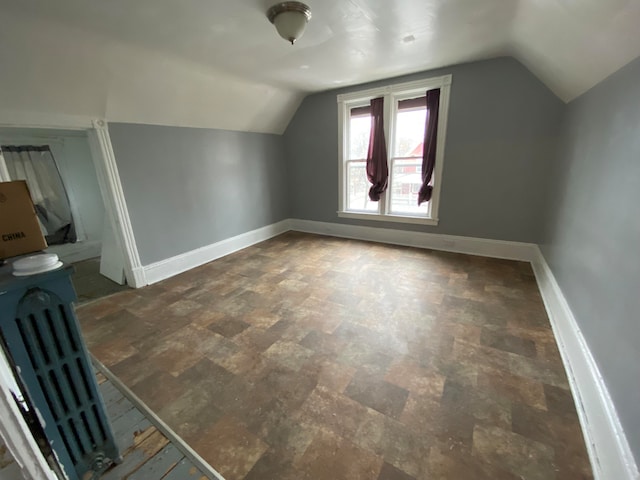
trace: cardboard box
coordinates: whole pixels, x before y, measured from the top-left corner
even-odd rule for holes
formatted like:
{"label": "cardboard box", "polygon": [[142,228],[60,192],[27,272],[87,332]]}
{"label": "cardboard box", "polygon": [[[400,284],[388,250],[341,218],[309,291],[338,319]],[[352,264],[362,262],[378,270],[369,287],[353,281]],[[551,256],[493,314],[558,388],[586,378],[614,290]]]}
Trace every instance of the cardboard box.
{"label": "cardboard box", "polygon": [[23,254],[39,251],[48,247],[41,230],[27,185],[25,181],[13,181],[11,182],[0,182],[0,260]]}

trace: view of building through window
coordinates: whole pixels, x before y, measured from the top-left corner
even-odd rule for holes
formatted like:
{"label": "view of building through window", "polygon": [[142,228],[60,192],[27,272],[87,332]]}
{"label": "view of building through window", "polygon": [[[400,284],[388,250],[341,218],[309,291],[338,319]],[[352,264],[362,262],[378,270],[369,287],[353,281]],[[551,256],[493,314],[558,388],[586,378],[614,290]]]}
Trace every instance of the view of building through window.
{"label": "view of building through window", "polygon": [[393,151],[394,155],[390,160],[390,209],[391,213],[412,214],[423,214],[427,212],[428,206],[426,202],[418,207],[418,193],[422,184],[421,172],[426,114],[426,98],[424,106],[397,110],[395,118],[395,138]]}
{"label": "view of building through window", "polygon": [[[451,79],[449,75],[340,94],[337,95],[339,112],[338,135],[340,146],[338,158],[339,164],[339,209],[337,213],[339,217],[367,220],[433,225],[437,225],[444,157],[444,148]],[[381,194],[378,201],[371,201],[368,194],[372,186],[367,177],[367,159],[373,119],[372,108],[383,113],[382,124],[376,126],[376,136],[384,133],[388,174],[387,187]],[[384,158],[376,155],[371,170],[376,179],[376,195],[380,193],[384,180]],[[423,174],[428,176],[431,189],[424,191],[423,199],[429,197],[418,206],[418,198],[423,187]],[[423,154],[428,150],[427,172],[423,172]],[[428,118],[431,109],[434,113],[433,117]],[[426,132],[427,122],[431,131]],[[428,110],[426,98],[430,99]]]}
{"label": "view of building through window", "polygon": [[[389,160],[389,187],[386,194],[390,196],[390,212],[400,214],[425,214],[428,209],[427,202],[418,207],[417,195],[422,183],[421,171],[426,114],[426,105],[405,107],[396,103],[394,110],[392,149],[393,155]],[[370,200],[368,194],[370,186],[366,176],[366,160],[371,124],[371,115],[363,108],[354,108],[350,117],[349,132],[349,158],[347,162],[347,209],[371,212],[377,212],[379,208],[378,203]],[[389,138],[386,143],[389,147]]]}
{"label": "view of building through window", "polygon": [[348,210],[378,211],[378,202],[374,202],[369,199],[368,193],[370,186],[366,174],[366,162],[371,124],[371,115],[368,113],[351,115],[349,130],[349,159],[347,162],[347,173],[348,191],[347,206]]}

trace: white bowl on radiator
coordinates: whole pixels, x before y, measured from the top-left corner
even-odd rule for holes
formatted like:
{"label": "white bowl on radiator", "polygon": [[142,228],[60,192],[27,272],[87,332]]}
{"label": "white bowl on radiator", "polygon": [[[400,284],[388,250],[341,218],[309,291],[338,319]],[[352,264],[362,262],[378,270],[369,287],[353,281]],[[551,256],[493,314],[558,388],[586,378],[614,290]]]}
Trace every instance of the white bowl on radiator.
{"label": "white bowl on radiator", "polygon": [[13,276],[28,276],[55,270],[63,266],[63,262],[61,262],[56,254],[50,253],[39,254],[21,258],[13,262]]}

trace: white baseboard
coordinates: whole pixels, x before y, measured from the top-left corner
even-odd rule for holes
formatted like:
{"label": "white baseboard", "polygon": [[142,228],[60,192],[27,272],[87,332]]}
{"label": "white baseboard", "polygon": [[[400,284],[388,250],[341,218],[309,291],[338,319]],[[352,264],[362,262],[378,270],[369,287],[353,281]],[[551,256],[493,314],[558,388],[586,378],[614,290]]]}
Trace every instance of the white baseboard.
{"label": "white baseboard", "polygon": [[127,278],[127,281],[132,288],[140,288],[145,286],[149,284],[147,281],[145,273],[145,267],[141,266],[140,267],[136,267],[131,270],[131,274],[130,276],[125,273],[125,277]]}
{"label": "white baseboard", "polygon": [[186,271],[237,251],[281,234],[289,230],[289,219],[251,231],[169,258],[143,267],[143,277],[146,284],[152,284]]}
{"label": "white baseboard", "polygon": [[277,223],[270,225],[148,265],[134,271],[137,281],[135,287],[155,283],[280,234],[289,230],[384,243],[498,258],[525,261],[532,261],[537,248],[534,244],[477,238],[406,231],[295,219],[288,219]]}
{"label": "white baseboard", "polygon": [[538,247],[535,247],[536,254],[532,264],[535,274],[563,361],[576,404],[577,409],[596,480],[639,480],[640,475],[631,450],[603,379],[573,314],[552,272]]}
{"label": "white baseboard", "polygon": [[534,257],[536,246],[529,243],[506,241],[478,238],[438,234],[372,227],[358,226],[346,224],[330,223],[296,219],[290,219],[290,230],[361,240],[430,249],[496,258],[525,261],[531,261]]}
{"label": "white baseboard", "polygon": [[152,284],[290,230],[339,237],[467,254],[531,262],[562,357],[574,398],[596,480],[640,480],[638,469],[608,391],[593,357],[564,296],[537,245],[526,243],[369,227],[295,219],[289,219],[143,267],[139,273],[142,284]]}
{"label": "white baseboard", "polygon": [[522,261],[531,261],[535,251],[535,244],[436,234],[331,223],[294,219],[288,219],[273,224],[145,266],[134,271],[137,287],[155,283],[280,234],[290,230],[355,239],[461,253]]}

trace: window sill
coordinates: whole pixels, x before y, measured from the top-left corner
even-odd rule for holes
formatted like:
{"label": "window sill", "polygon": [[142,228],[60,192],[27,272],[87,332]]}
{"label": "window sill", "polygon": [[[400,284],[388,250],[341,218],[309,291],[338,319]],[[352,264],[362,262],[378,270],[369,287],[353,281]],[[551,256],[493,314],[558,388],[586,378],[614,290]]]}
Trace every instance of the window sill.
{"label": "window sill", "polygon": [[337,211],[339,218],[346,218],[362,220],[380,221],[401,223],[416,224],[430,225],[434,226],[438,224],[438,219],[423,217],[405,215],[393,214],[381,215],[377,213],[351,212],[343,211]]}

